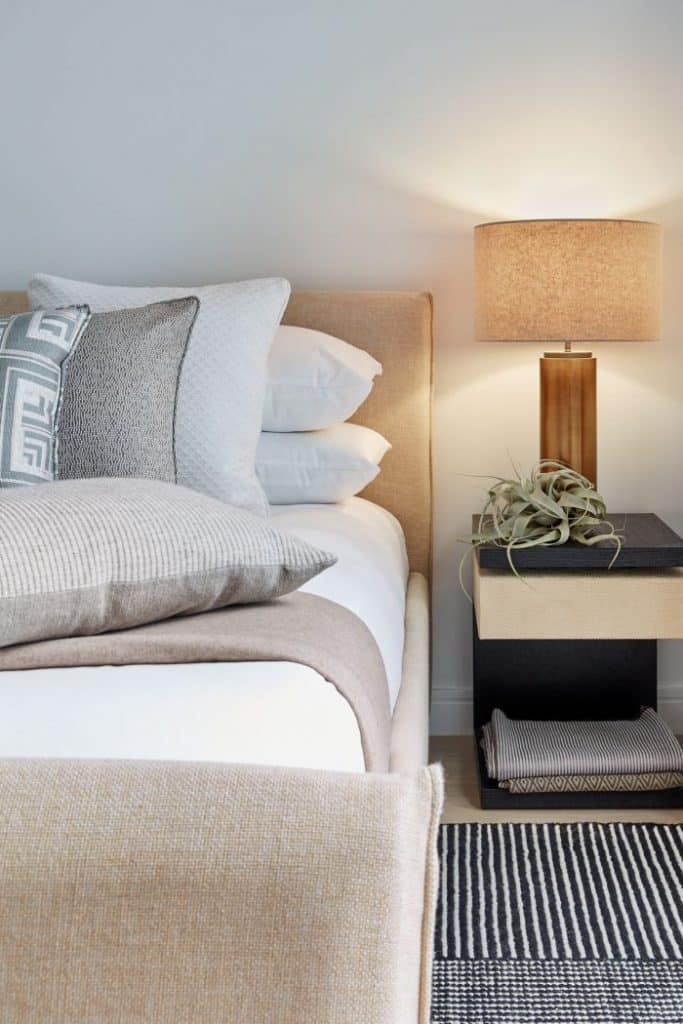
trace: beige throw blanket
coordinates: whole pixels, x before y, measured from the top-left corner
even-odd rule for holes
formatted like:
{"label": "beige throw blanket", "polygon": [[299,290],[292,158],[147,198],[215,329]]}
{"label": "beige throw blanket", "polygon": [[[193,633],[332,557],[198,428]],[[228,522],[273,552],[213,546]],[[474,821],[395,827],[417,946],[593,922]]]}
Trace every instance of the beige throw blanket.
{"label": "beige throw blanket", "polygon": [[309,666],[334,685],[353,708],[358,721],[367,771],[388,771],[391,723],[388,686],[382,657],[370,630],[356,615],[336,603],[314,595],[298,592],[272,602],[228,608],[164,621],[123,631],[19,645],[0,650],[0,671],[79,666],[257,661],[289,661]]}

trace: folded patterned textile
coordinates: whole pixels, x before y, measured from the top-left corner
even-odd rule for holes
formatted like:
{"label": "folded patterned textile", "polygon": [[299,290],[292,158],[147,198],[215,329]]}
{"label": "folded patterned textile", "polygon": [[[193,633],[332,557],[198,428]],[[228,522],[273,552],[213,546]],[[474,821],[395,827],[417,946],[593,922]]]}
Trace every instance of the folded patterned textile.
{"label": "folded patterned textile", "polygon": [[504,780],[499,783],[500,787],[512,793],[599,792],[639,792],[672,789],[683,785],[683,772],[648,772],[637,774],[571,775],[558,775]]}
{"label": "folded patterned textile", "polygon": [[488,774],[492,779],[507,780],[559,776],[622,775],[641,775],[646,773],[683,772],[683,750],[671,730],[652,708],[645,708],[636,720],[592,721],[545,721],[509,719],[500,709],[494,709],[491,722],[484,726],[482,740]]}

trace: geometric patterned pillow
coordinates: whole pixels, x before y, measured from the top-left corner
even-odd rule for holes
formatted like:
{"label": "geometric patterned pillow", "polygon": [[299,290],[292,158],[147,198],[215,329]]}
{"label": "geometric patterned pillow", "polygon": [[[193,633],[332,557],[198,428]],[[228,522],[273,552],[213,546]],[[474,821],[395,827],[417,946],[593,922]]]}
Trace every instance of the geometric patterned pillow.
{"label": "geometric patterned pillow", "polygon": [[78,342],[90,317],[89,306],[74,306],[55,310],[42,310],[0,318],[0,488],[48,482],[54,479],[56,471],[56,428],[62,396],[63,366]]}

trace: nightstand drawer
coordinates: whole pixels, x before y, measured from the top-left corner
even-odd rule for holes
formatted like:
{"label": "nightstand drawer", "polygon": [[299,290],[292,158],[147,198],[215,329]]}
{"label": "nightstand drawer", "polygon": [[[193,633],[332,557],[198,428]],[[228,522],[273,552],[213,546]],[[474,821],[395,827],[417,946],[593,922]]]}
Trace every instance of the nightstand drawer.
{"label": "nightstand drawer", "polygon": [[481,569],[475,555],[473,578],[473,593],[479,636],[482,640],[497,639],[522,640],[584,639],[609,640],[634,639],[683,639],[683,568],[653,570],[533,571],[523,574],[524,583],[509,570]]}

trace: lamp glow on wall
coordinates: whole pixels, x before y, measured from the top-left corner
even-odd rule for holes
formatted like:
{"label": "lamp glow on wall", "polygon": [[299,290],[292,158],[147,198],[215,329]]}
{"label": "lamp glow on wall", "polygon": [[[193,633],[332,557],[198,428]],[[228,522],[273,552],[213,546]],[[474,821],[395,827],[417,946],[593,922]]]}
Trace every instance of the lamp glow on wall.
{"label": "lamp glow on wall", "polygon": [[661,245],[659,225],[633,220],[567,219],[559,220],[527,220],[480,224],[475,229],[475,332],[477,341],[562,342],[563,350],[545,353],[540,362],[540,458],[564,462],[596,483],[597,473],[596,390],[596,361],[590,352],[572,350],[572,343],[658,340],[660,327]]}

